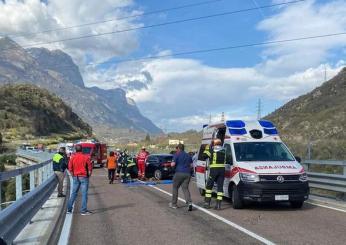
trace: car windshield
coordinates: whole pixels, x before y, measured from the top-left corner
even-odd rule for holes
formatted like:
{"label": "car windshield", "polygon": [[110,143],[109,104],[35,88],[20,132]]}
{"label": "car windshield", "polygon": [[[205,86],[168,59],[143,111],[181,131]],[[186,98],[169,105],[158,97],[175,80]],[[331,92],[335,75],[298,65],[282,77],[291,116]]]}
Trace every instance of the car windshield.
{"label": "car windshield", "polygon": [[237,161],[294,161],[295,159],[284,144],[280,142],[245,142],[241,143],[234,143],[235,153]]}
{"label": "car windshield", "polygon": [[92,148],[90,147],[83,147],[82,150],[83,154],[90,154]]}

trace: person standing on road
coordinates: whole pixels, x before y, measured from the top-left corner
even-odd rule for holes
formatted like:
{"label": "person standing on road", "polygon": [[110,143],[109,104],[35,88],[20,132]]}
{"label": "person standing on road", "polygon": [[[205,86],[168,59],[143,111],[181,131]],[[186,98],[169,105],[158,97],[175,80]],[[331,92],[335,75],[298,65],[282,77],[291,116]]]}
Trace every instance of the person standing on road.
{"label": "person standing on road", "polygon": [[188,205],[188,211],[192,211],[192,202],[190,193],[189,189],[189,185],[191,177],[192,161],[192,159],[190,155],[184,151],[184,145],[180,143],[177,147],[177,151],[173,158],[172,164],[172,167],[175,167],[175,173],[173,179],[173,189],[172,202],[170,203],[170,207],[176,209],[177,207],[178,195],[178,191],[181,186],[182,188],[186,202]]}
{"label": "person standing on road", "polygon": [[206,146],[205,151],[204,149],[203,156],[204,160],[209,159],[209,165],[210,171],[206,186],[205,201],[204,207],[209,209],[211,201],[212,193],[212,189],[216,181],[217,185],[217,200],[216,204],[215,209],[221,209],[221,204],[223,197],[223,189],[225,174],[225,167],[226,157],[225,150],[222,146],[222,143],[220,139],[215,139],[213,142],[213,147]]}
{"label": "person standing on road", "polygon": [[60,147],[58,151],[53,157],[53,170],[58,180],[58,197],[65,197],[65,195],[63,193],[63,184],[65,173],[65,171],[67,167],[67,163],[66,152],[65,147]]}
{"label": "person standing on road", "polygon": [[109,184],[113,184],[115,176],[115,172],[117,167],[117,157],[113,151],[111,151],[108,158],[107,159],[106,165],[108,170],[108,174]]}
{"label": "person standing on road", "polygon": [[77,144],[76,148],[76,153],[71,157],[68,166],[68,168],[73,177],[73,188],[71,196],[68,202],[67,212],[70,213],[72,212],[72,208],[80,188],[82,192],[82,198],[81,215],[88,215],[93,214],[87,209],[88,193],[89,179],[92,173],[92,165],[89,156],[82,154],[82,146],[78,145]]}
{"label": "person standing on road", "polygon": [[120,149],[118,148],[116,149],[117,165],[116,174],[116,178],[117,180],[120,175],[121,167],[121,161],[122,161],[121,157],[122,153]]}
{"label": "person standing on road", "polygon": [[138,174],[138,178],[140,179],[144,179],[145,177],[145,164],[147,157],[148,159],[149,153],[145,150],[147,149],[143,146],[137,156]]}

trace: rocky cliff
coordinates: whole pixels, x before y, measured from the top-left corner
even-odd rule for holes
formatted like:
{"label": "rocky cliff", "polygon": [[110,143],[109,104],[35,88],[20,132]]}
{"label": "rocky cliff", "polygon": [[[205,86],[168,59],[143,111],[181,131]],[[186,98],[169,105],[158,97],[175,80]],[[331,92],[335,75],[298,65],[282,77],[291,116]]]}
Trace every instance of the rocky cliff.
{"label": "rocky cliff", "polygon": [[103,135],[108,132],[113,136],[110,137],[117,137],[117,131],[131,130],[146,133],[159,133],[162,131],[157,127],[148,119],[142,115],[134,103],[129,103],[124,91],[120,89],[106,90],[95,88],[88,88],[84,86],[83,80],[78,68],[74,63],[71,57],[61,51],[52,51],[42,48],[37,48],[26,50],[22,48],[9,38],[2,38],[0,41],[0,84],[12,83],[30,83],[46,89],[60,97],[68,105],[86,122],[92,126],[97,136],[99,133]]}

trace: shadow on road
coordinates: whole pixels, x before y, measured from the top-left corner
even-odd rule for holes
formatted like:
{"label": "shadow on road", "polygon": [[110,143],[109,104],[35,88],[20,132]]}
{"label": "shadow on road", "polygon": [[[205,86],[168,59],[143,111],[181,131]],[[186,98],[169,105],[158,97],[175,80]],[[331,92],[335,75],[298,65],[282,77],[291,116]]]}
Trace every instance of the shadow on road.
{"label": "shadow on road", "polygon": [[135,203],[127,203],[129,204],[117,205],[116,205],[108,207],[97,209],[90,210],[94,213],[100,213],[107,212],[107,211],[119,209],[124,208],[131,208],[135,206]]}

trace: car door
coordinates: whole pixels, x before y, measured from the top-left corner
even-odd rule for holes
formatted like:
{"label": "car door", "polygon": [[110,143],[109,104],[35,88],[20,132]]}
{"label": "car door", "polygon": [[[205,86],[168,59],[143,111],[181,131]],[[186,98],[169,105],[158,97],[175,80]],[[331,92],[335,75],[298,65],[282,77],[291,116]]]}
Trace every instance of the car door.
{"label": "car door", "polygon": [[148,173],[151,174],[158,168],[160,162],[158,157],[156,156],[149,156],[147,160],[147,166],[146,168]]}

